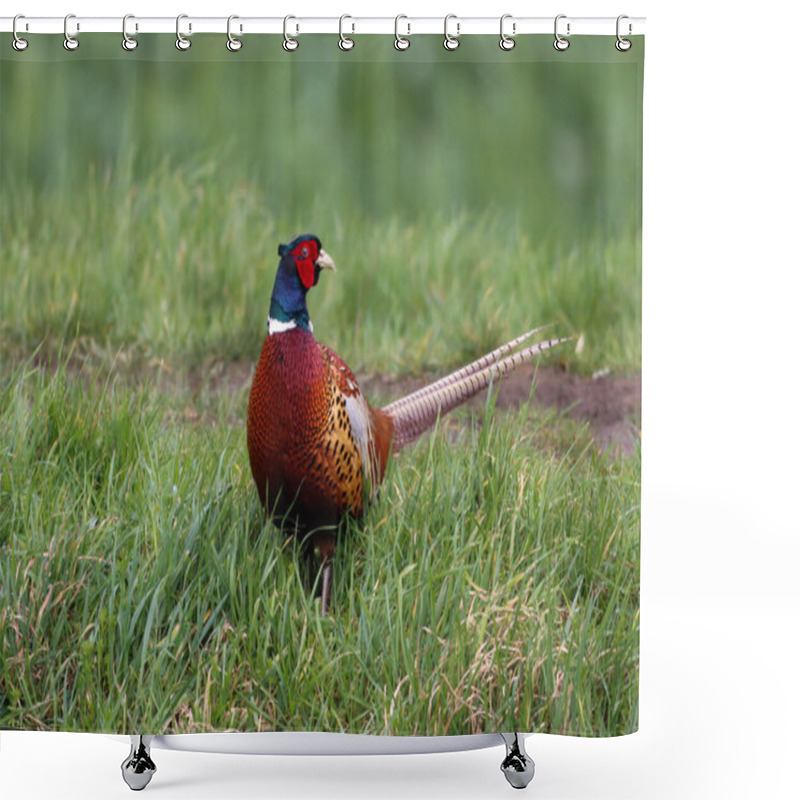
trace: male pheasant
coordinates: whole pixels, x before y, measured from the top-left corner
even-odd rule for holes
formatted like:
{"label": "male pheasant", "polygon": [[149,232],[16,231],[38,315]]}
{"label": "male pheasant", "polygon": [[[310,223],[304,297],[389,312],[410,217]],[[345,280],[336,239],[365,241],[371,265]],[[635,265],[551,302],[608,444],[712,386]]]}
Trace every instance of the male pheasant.
{"label": "male pheasant", "polygon": [[541,329],[532,330],[459,370],[380,409],[372,408],[364,397],[350,368],[333,350],[315,340],[306,302],[307,291],[318,282],[321,269],[336,269],[317,236],[306,234],[278,247],[280,259],[270,304],[267,334],[250,391],[247,424],[247,440],[251,469],[261,502],[279,524],[289,524],[311,550],[318,549],[323,559],[321,611],[325,615],[331,590],[333,554],[337,529],[345,514],[360,519],[366,503],[383,480],[388,458],[434,424],[438,417],[456,407],[498,378],[562,340],[547,340],[518,349]]}

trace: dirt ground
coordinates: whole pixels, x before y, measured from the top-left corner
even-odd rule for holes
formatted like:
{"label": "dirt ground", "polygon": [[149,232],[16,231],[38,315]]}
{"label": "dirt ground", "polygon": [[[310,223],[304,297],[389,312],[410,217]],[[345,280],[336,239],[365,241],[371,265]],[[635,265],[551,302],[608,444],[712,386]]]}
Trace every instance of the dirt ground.
{"label": "dirt ground", "polygon": [[[537,368],[532,364],[519,368],[501,381],[496,405],[498,409],[518,407],[529,399],[532,383],[535,379],[534,404],[553,409],[578,422],[587,422],[598,447],[604,451],[632,453],[640,437],[641,417],[641,374],[625,376],[601,373],[590,377],[576,375],[558,367]],[[183,379],[192,393],[206,391],[212,394],[241,390],[250,384],[254,368],[254,363],[239,361],[192,369]],[[367,399],[375,405],[382,405],[420,388],[440,376],[430,375],[423,378],[390,378],[374,374],[360,377],[360,385]],[[152,377],[158,373],[162,387],[180,379],[161,363],[151,363],[144,369],[135,369],[132,374],[137,379]],[[482,413],[486,395],[484,390],[465,404],[478,414]],[[203,424],[205,416],[187,408],[182,416],[185,420]],[[37,358],[38,366],[53,370],[53,364]],[[75,363],[75,374],[81,373],[79,365]]]}
{"label": "dirt ground", "polygon": [[[519,368],[500,382],[496,408],[517,408],[529,399],[532,383],[535,379],[534,403],[540,406],[554,408],[575,421],[587,421],[599,449],[632,453],[640,435],[641,417],[641,376],[637,374],[630,376],[603,374],[592,377],[577,376],[555,367],[536,369],[532,364]],[[378,397],[395,399],[424,386],[427,381],[422,379],[389,380],[376,376],[361,381],[362,390],[368,396],[375,393]],[[481,392],[467,403],[479,412],[485,403],[485,392]]]}
{"label": "dirt ground", "polygon": [[[640,435],[641,417],[641,375],[621,376],[609,374],[599,374],[593,377],[575,375],[557,367],[539,368],[526,364],[501,381],[496,408],[517,408],[528,399],[535,378],[534,404],[554,408],[574,420],[588,422],[594,439],[601,450],[632,453]],[[222,365],[202,373],[191,373],[189,381],[192,389],[197,390],[203,384],[213,392],[227,388],[236,390],[251,381],[253,364],[238,362]],[[360,384],[366,397],[375,404],[388,402],[420,388],[437,377],[392,379],[377,375],[361,377]],[[485,401],[485,392],[481,392],[467,403],[481,414]]]}

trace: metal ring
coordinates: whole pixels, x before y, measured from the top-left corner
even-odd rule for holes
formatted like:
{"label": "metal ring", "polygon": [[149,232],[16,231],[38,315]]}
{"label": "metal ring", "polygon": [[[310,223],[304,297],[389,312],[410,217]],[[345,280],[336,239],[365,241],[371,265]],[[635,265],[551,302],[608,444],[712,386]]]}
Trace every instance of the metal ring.
{"label": "metal ring", "polygon": [[[68,23],[70,18],[76,18],[76,14],[67,14],[64,19],[64,40],[63,45],[66,50],[73,51],[79,47],[79,42],[77,38],[71,36],[68,31]],[[76,29],[79,30],[79,25]]]}
{"label": "metal ring", "polygon": [[[341,50],[346,51],[353,49],[355,43],[353,39],[345,36],[343,32],[343,24],[345,19],[353,19],[349,14],[343,14],[339,20],[339,40],[338,45]],[[352,26],[354,32],[354,22]]]}
{"label": "metal ring", "polygon": [[127,20],[135,18],[133,14],[127,14],[123,17],[122,26],[122,40],[121,45],[124,50],[128,51],[132,51],[136,49],[138,45],[138,40],[130,36],[127,32]]}
{"label": "metal ring", "polygon": [[[399,31],[399,23],[400,19],[407,19],[406,15],[402,14],[395,17],[395,38],[394,47],[399,51],[407,50],[410,46],[410,39],[400,36]],[[408,32],[410,35],[410,25],[408,25]]]}
{"label": "metal ring", "polygon": [[242,40],[234,36],[231,31],[231,24],[234,19],[239,19],[238,15],[232,15],[228,17],[227,26],[227,40],[226,47],[231,52],[237,52],[242,49],[243,44]]}
{"label": "metal ring", "polygon": [[456,36],[450,35],[448,31],[448,23],[450,19],[457,19],[456,14],[449,14],[445,17],[444,24],[444,36],[443,47],[449,51],[453,51],[459,48],[460,42],[458,38],[460,34],[460,23],[457,23],[456,28]]}
{"label": "metal ring", "polygon": [[188,14],[179,14],[176,19],[176,48],[182,51],[188,50],[191,46],[191,40],[181,34],[180,27],[181,19],[188,18]]}
{"label": "metal ring", "polygon": [[[511,37],[505,34],[504,29],[504,24],[506,19],[512,19],[512,14],[503,14],[500,20],[500,38],[499,45],[502,50],[509,51],[515,47],[516,41]],[[515,33],[515,23],[512,23],[512,33]]]}
{"label": "metal ring", "polygon": [[[617,40],[615,44],[616,49],[621,52],[626,52],[631,49],[632,45],[631,39],[623,38],[620,33],[620,22],[624,19],[629,19],[628,15],[621,15],[617,18],[616,27],[616,34]],[[631,26],[629,22],[629,36],[631,32]]]}
{"label": "metal ring", "polygon": [[[562,52],[569,48],[570,43],[569,40],[560,35],[558,29],[558,24],[560,19],[565,19],[568,17],[564,14],[560,14],[555,17],[554,30],[555,39],[554,44],[555,49]],[[567,26],[567,35],[570,35],[570,24],[568,21]]]}
{"label": "metal ring", "polygon": [[12,46],[16,51],[21,52],[28,48],[29,41],[20,37],[17,32],[17,21],[26,17],[20,13],[13,17],[12,29],[13,37]]}
{"label": "metal ring", "polygon": [[288,21],[291,19],[296,19],[296,17],[292,15],[288,15],[284,18],[283,29],[283,37],[284,35],[283,48],[288,52],[294,52],[299,46],[299,39],[289,36],[287,28]]}

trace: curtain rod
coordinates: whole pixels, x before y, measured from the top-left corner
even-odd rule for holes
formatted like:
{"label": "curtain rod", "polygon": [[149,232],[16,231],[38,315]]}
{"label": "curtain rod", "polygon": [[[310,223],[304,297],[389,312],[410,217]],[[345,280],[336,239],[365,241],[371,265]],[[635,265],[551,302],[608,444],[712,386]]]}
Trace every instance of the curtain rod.
{"label": "curtain rod", "polygon": [[[230,31],[237,36],[252,34],[287,34],[293,37],[309,34],[339,34],[347,36],[365,34],[412,36],[419,34],[444,34],[446,29],[450,36],[482,34],[501,34],[501,17],[461,17],[449,14],[446,22],[444,17],[366,17],[345,15],[340,21],[339,17],[290,17],[232,17]],[[517,17],[505,14],[502,26],[504,35],[509,37],[532,34],[554,34],[557,27],[559,36],[590,35],[644,35],[645,18],[622,16],[619,21],[614,17],[572,17],[565,15],[555,17]],[[67,17],[30,17],[19,15],[16,22],[16,32],[19,37],[28,34],[65,34],[65,26],[70,37],[77,37],[85,33],[122,33],[123,22],[121,17],[90,17],[71,15]],[[128,36],[159,33],[175,33],[179,26],[182,37],[202,33],[227,34],[229,17],[201,17],[186,15],[175,17],[139,17],[128,15],[125,27]],[[15,17],[0,17],[0,32],[13,32]]]}

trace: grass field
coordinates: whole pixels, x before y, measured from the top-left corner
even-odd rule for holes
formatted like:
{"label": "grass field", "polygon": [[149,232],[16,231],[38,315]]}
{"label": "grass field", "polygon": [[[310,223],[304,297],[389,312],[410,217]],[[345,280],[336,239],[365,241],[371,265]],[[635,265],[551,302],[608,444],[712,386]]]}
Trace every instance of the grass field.
{"label": "grass field", "polygon": [[[177,366],[254,357],[263,334],[277,260],[277,245],[302,229],[298,219],[273,217],[252,182],[230,187],[213,162],[191,172],[162,165],[142,183],[124,169],[112,175],[95,175],[84,193],[19,191],[2,209],[3,294],[0,302],[4,355],[15,360],[41,346],[50,356],[66,342],[139,361],[158,359]],[[355,367],[397,375],[457,365],[540,323],[554,323],[553,332],[565,336],[585,335],[582,353],[563,348],[558,357],[580,372],[607,368],[631,371],[640,369],[641,285],[634,237],[590,237],[568,249],[549,240],[531,241],[524,225],[505,214],[447,214],[403,224],[392,218],[377,220],[312,210],[306,216],[330,219],[327,229],[315,229],[339,270],[310,295],[309,303],[316,330]]]}
{"label": "grass field", "polygon": [[635,680],[638,655],[638,458],[602,458],[583,431],[563,453],[540,448],[553,438],[554,419],[525,410],[465,430],[457,447],[444,430],[423,441],[394,464],[380,501],[371,509],[363,528],[351,527],[337,551],[334,616],[322,619],[304,584],[293,546],[263,520],[247,466],[242,417],[246,391],[207,398],[212,424],[187,424],[179,409],[189,399],[122,384],[104,369],[73,374],[19,365],[3,388],[0,581],[3,587],[2,723],[14,727],[103,730],[320,729],[402,734],[472,732],[528,727],[573,733],[622,733],[636,726]]}
{"label": "grass field", "polygon": [[[384,488],[362,526],[350,525],[337,546],[332,617],[321,618],[294,543],[263,518],[249,471],[245,442],[246,374],[260,353],[279,242],[310,229],[338,263],[308,298],[316,333],[364,377],[439,374],[540,323],[553,323],[553,334],[575,338],[542,361],[573,373],[637,374],[641,368],[641,263],[632,169],[622,154],[636,133],[623,113],[620,129],[591,125],[586,139],[609,156],[586,184],[603,186],[606,172],[620,177],[608,206],[598,214],[590,190],[572,217],[562,218],[573,191],[544,170],[542,194],[498,193],[515,168],[488,162],[465,176],[460,160],[440,148],[493,88],[456,78],[449,92],[436,89],[437,124],[412,119],[406,132],[426,158],[400,175],[385,165],[350,176],[346,161],[317,185],[307,181],[283,203],[259,167],[249,174],[236,156],[238,135],[252,147],[262,132],[238,132],[210,113],[207,127],[188,125],[186,153],[171,147],[175,121],[191,113],[191,86],[175,96],[163,82],[149,99],[162,109],[163,129],[146,154],[130,144],[142,96],[112,61],[80,104],[69,91],[71,69],[87,80],[87,61],[49,73],[45,61],[14,70],[2,62],[3,122],[0,197],[0,727],[145,732],[296,729],[405,734],[443,734],[520,729],[597,735],[627,733],[637,728],[640,455],[599,453],[587,426],[531,403],[517,409],[461,411],[392,462]],[[352,131],[370,142],[379,93],[327,64],[338,82],[334,100],[316,98],[323,120],[353,91],[362,110],[351,126],[324,128],[333,149],[355,153]],[[272,185],[282,188],[304,155],[322,164],[315,138],[275,123],[267,148],[289,152]],[[221,79],[206,64],[204,80],[233,107],[259,79],[284,92],[277,63],[264,75],[250,66],[250,85]],[[392,101],[394,124],[431,65],[413,63]],[[66,156],[46,140],[53,108],[72,114]],[[573,77],[584,98],[596,91],[596,109],[628,80],[620,70],[605,95],[577,71]],[[54,105],[39,106],[33,91],[44,74],[56,82]],[[521,122],[536,127],[547,93],[520,110]],[[497,117],[469,131],[474,149],[497,128]],[[112,102],[118,85],[132,92],[128,118]],[[393,208],[373,193],[385,181],[398,190]],[[536,163],[548,163],[545,148],[562,146],[542,136]],[[305,66],[287,84],[302,95]],[[568,110],[553,107],[551,116],[566,124]],[[530,74],[509,89],[524,94]],[[456,101],[469,95],[469,115]],[[386,79],[390,66],[369,73]]]}

